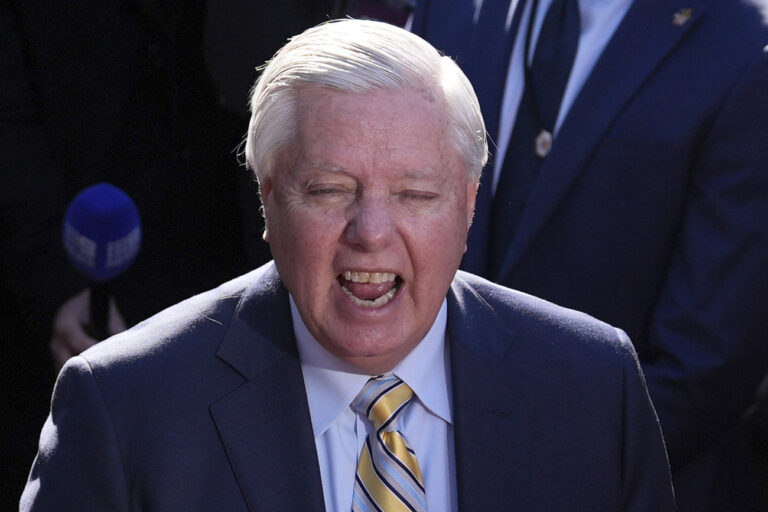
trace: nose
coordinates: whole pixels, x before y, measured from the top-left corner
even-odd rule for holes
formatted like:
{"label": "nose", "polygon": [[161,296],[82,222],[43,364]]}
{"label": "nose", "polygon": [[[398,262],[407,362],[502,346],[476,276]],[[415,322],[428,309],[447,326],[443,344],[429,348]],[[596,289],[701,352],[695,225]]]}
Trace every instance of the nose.
{"label": "nose", "polygon": [[344,233],[345,242],[359,250],[366,252],[371,252],[386,246],[391,242],[396,230],[390,206],[384,198],[361,198],[350,209],[348,220]]}

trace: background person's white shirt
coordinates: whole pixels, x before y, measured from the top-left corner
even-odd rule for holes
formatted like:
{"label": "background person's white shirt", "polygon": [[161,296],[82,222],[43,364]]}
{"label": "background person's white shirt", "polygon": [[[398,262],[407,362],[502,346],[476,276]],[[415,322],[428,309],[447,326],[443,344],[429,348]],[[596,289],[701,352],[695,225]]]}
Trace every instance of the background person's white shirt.
{"label": "background person's white shirt", "polygon": [[[345,512],[351,510],[354,482],[359,456],[371,425],[367,419],[349,406],[370,376],[362,373],[324,349],[306,328],[291,297],[290,301],[293,325],[302,367],[321,475],[326,511]],[[403,413],[401,424],[406,437],[415,450],[425,484],[428,510],[443,511],[457,511],[457,504],[449,360],[445,339],[447,316],[447,305],[444,301],[436,319],[426,336],[392,372],[409,385],[418,397]]]}

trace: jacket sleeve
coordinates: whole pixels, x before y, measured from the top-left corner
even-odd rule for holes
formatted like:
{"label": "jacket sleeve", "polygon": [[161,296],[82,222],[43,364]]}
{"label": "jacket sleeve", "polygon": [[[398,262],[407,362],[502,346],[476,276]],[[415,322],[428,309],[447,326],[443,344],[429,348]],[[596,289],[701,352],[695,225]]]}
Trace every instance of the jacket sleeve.
{"label": "jacket sleeve", "polygon": [[88,364],[82,357],[74,357],[64,366],[54,390],[51,413],[42,430],[38,453],[33,464],[27,485],[21,498],[20,511],[70,511],[74,512],[101,511],[128,511],[127,486],[117,435],[104,399]]}
{"label": "jacket sleeve", "polygon": [[644,358],[643,366],[649,390],[663,429],[673,470],[680,467],[703,450],[739,419],[768,368],[768,270],[768,131],[768,54],[764,49],[746,71],[721,108],[705,139],[691,174],[689,199],[664,287],[653,316],[649,337],[650,357]]}
{"label": "jacket sleeve", "polygon": [[623,342],[622,356],[624,381],[623,442],[622,479],[622,493],[623,501],[621,509],[626,512],[659,512],[676,510],[669,465],[659,422],[647,391],[645,381],[632,345],[625,333],[617,330]]}

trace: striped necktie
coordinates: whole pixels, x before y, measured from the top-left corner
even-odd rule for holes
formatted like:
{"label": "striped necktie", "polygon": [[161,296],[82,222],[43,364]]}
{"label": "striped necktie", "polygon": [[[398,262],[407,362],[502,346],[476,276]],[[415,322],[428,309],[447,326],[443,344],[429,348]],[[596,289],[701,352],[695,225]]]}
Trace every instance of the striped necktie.
{"label": "striped necktie", "polygon": [[374,428],[368,437],[360,455],[355,482],[352,508],[353,512],[426,512],[426,499],[423,481],[415,453],[399,428],[399,418],[402,412],[415,396],[409,386],[393,375],[381,375],[370,379],[351,405],[370,420]]}

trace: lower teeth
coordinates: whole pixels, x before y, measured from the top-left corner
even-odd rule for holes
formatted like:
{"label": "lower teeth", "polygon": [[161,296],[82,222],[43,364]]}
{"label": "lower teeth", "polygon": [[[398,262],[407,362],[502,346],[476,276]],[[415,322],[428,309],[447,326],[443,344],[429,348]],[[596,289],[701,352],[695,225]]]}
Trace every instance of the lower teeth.
{"label": "lower teeth", "polygon": [[364,307],[377,307],[382,306],[386,304],[393,298],[397,291],[397,287],[394,287],[387,292],[383,295],[373,300],[361,299],[352,294],[353,293],[344,286],[341,287],[347,295],[352,299],[353,303],[359,306]]}

